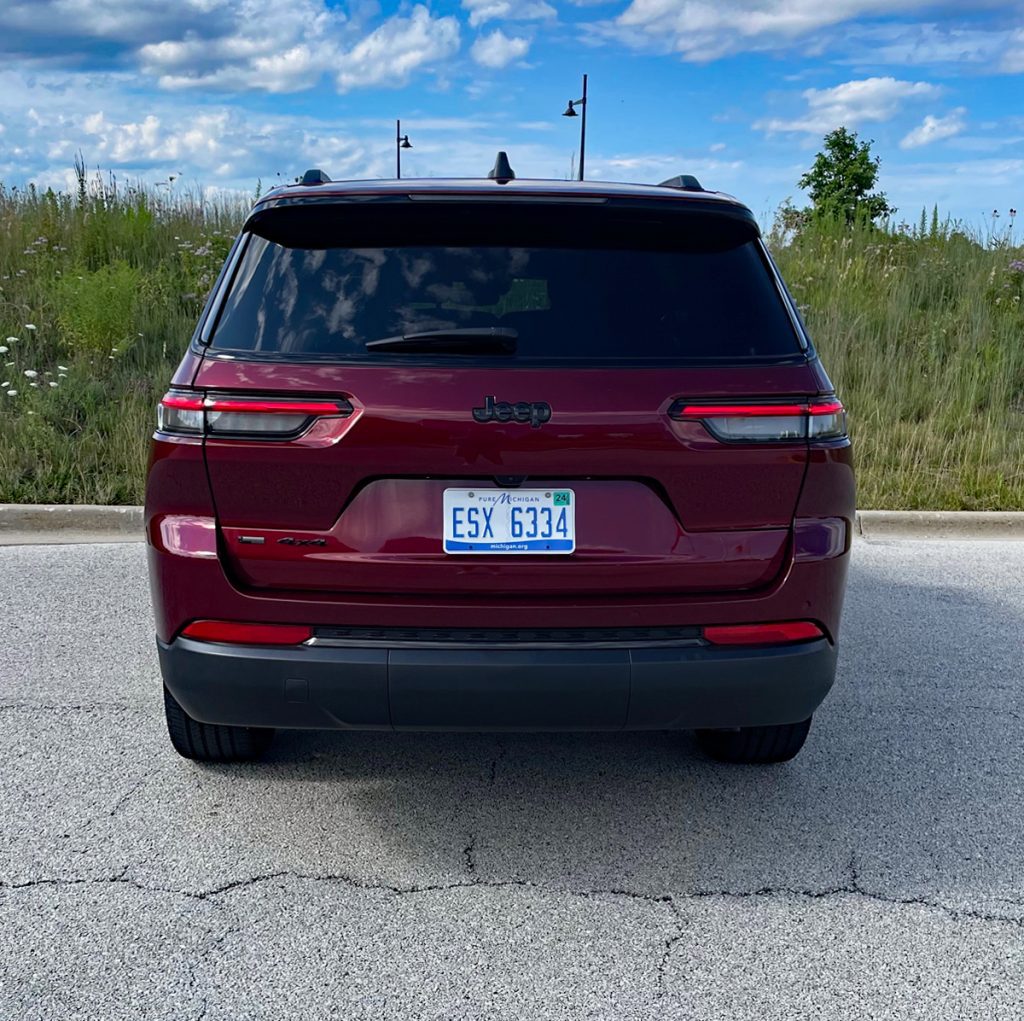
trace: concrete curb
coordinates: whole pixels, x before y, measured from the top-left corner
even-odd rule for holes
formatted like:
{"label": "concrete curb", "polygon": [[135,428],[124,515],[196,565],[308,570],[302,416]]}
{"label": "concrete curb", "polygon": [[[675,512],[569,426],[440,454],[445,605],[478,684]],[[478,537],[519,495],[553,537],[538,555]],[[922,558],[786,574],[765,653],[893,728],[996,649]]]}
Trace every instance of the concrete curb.
{"label": "concrete curb", "polygon": [[[0,545],[43,543],[130,542],[144,540],[143,508],[134,506],[0,504]],[[908,539],[946,540],[957,539],[1024,540],[1024,512],[974,512],[865,510],[857,512],[855,530],[857,535],[867,540]]]}
{"label": "concrete curb", "polygon": [[888,539],[921,539],[934,540],[959,539],[1024,540],[1024,512],[924,511],[900,511],[867,510],[856,512],[856,533],[869,541]]}
{"label": "concrete curb", "polygon": [[143,508],[134,506],[5,504],[0,504],[0,545],[47,544],[93,542],[135,542],[144,540]]}

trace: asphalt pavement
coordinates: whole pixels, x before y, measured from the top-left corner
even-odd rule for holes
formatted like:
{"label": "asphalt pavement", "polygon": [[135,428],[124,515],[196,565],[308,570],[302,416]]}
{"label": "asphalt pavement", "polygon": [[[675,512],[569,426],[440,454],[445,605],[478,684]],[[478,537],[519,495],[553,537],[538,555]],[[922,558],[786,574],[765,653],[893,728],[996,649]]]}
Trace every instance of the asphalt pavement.
{"label": "asphalt pavement", "polygon": [[797,761],[777,768],[729,767],[705,761],[689,735],[280,734],[268,759],[253,765],[202,767],[177,758],[165,737],[141,545],[0,547],[0,1019],[219,1019],[676,1019],[748,1021],[815,1019],[1019,1019],[1024,1006],[1024,542],[858,542],[844,622],[839,680]]}

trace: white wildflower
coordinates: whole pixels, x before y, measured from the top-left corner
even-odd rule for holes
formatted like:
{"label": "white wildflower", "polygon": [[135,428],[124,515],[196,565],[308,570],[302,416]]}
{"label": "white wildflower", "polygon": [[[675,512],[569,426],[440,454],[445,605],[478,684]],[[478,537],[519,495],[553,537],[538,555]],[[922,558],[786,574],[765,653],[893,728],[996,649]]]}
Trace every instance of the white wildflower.
{"label": "white wildflower", "polygon": [[28,385],[33,388],[38,388],[39,384],[35,382],[32,382]]}
{"label": "white wildflower", "polygon": [[48,385],[49,385],[50,388],[56,388],[58,387],[58,383],[54,382],[55,381],[50,381]]}
{"label": "white wildflower", "polygon": [[38,376],[38,371],[29,369],[31,370],[24,370],[24,375],[32,380]]}
{"label": "white wildflower", "polygon": [[2,381],[4,382],[0,382],[0,389],[5,389],[9,387],[10,387],[10,381]]}
{"label": "white wildflower", "polygon": [[0,354],[4,354],[8,353],[9,349],[9,347],[5,346],[0,346]]}
{"label": "white wildflower", "polygon": [[8,390],[7,391],[7,395],[11,397],[17,396],[18,391],[14,389],[10,389]]}
{"label": "white wildflower", "polygon": [[58,365],[57,367],[59,372],[67,372],[68,370],[66,366]]}
{"label": "white wildflower", "polygon": [[58,378],[67,378],[67,374],[65,373],[58,373]]}
{"label": "white wildflower", "polygon": [[31,331],[36,331],[37,327],[33,324],[26,324],[25,323],[24,328]]}
{"label": "white wildflower", "polygon": [[14,336],[8,336],[5,340],[9,343],[13,343],[17,342],[19,338]]}

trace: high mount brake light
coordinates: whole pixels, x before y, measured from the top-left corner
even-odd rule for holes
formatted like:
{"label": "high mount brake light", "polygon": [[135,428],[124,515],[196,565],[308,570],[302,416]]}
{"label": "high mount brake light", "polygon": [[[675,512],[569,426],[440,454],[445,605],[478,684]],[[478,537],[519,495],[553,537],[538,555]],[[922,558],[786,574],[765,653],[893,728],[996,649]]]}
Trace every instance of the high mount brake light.
{"label": "high mount brake light", "polygon": [[732,443],[827,441],[845,439],[847,435],[846,414],[842,404],[835,397],[808,401],[770,402],[745,402],[710,404],[690,403],[678,399],[670,408],[668,414],[673,420],[701,422],[708,431],[719,440]]}
{"label": "high mount brake light", "polygon": [[240,397],[221,395],[204,396],[171,391],[165,395],[158,406],[157,427],[159,431],[172,434],[199,436],[204,433],[217,436],[289,439],[302,435],[315,420],[326,418],[350,418],[355,410],[351,402],[344,399],[315,399],[301,400],[267,397]]}

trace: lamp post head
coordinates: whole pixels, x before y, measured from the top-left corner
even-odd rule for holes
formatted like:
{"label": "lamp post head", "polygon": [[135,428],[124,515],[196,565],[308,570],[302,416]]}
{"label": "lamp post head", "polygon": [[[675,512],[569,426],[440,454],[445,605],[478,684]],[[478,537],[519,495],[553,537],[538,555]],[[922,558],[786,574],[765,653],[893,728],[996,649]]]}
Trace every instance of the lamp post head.
{"label": "lamp post head", "polygon": [[569,100],[566,111],[563,114],[563,116],[568,117],[577,117],[578,115],[574,108],[574,101]]}
{"label": "lamp post head", "polygon": [[413,147],[409,140],[408,135],[402,137],[400,143],[400,147],[404,149],[410,149]]}

